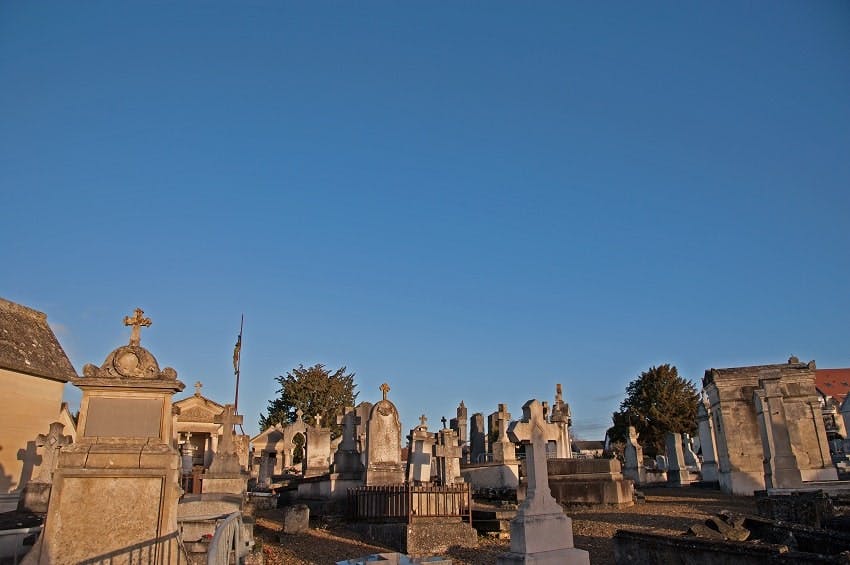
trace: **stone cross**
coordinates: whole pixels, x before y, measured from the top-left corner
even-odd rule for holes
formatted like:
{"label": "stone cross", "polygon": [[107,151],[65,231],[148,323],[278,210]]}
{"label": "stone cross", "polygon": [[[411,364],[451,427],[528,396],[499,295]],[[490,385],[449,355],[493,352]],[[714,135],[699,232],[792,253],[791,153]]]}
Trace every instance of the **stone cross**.
{"label": "stone cross", "polygon": [[423,414],[422,414],[419,419],[420,421],[420,426],[423,427],[427,427],[427,417]]}
{"label": "stone cross", "polygon": [[512,423],[508,431],[511,441],[525,445],[527,478],[528,483],[526,500],[523,504],[526,515],[557,513],[561,513],[560,505],[552,497],[548,482],[548,475],[546,450],[547,442],[557,440],[559,431],[557,424],[552,424],[546,421],[541,403],[535,399],[526,402],[523,408],[523,419]]}
{"label": "stone cross", "polygon": [[129,344],[132,346],[140,346],[140,327],[148,327],[152,325],[151,318],[143,318],[144,311],[136,307],[134,317],[126,316],[124,318],[124,326],[132,326],[131,338]]}
{"label": "stone cross", "polygon": [[63,435],[64,425],[60,422],[52,422],[48,434],[39,434],[36,438],[35,445],[42,448],[42,462],[39,468],[37,477],[33,480],[40,483],[52,483],[52,475],[58,463],[58,458],[61,448],[72,443],[72,437]]}
{"label": "stone cross", "polygon": [[298,422],[302,421],[304,412],[300,408],[296,410],[296,422]]}
{"label": "stone cross", "polygon": [[389,385],[386,383],[384,383],[379,387],[382,392],[383,396],[383,400],[386,401],[388,392],[391,390]]}
{"label": "stone cross", "polygon": [[201,389],[203,385],[200,381],[198,381],[194,384],[195,390],[195,396],[201,396]]}
{"label": "stone cross", "polygon": [[243,423],[243,416],[234,414],[234,404],[226,404],[221,414],[215,416],[213,423],[222,424],[223,428],[222,439],[218,447],[219,453],[226,454],[232,454],[236,453],[236,447],[233,441],[233,437],[234,425]]}
{"label": "stone cross", "polygon": [[320,414],[316,414],[314,417],[315,421],[315,426],[316,428],[320,428],[321,426],[321,422],[322,418]]}
{"label": "stone cross", "polygon": [[443,429],[446,429],[447,419],[444,415],[441,419]]}
{"label": "stone cross", "polygon": [[507,436],[507,430],[511,415],[507,412],[507,408],[505,404],[499,404],[499,409],[496,415],[498,430],[498,437],[497,441],[502,442],[507,442],[510,440]]}

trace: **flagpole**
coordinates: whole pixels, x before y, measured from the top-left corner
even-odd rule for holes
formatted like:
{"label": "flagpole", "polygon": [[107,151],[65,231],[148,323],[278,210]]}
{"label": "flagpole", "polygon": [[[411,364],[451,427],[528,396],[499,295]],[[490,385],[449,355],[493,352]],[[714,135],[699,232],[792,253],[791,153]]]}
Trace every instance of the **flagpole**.
{"label": "flagpole", "polygon": [[240,376],[241,356],[242,337],[244,321],[244,314],[243,312],[240,323],[240,332],[234,350],[234,368],[236,379],[236,384],[234,408],[234,413],[238,415],[238,407],[239,385]]}

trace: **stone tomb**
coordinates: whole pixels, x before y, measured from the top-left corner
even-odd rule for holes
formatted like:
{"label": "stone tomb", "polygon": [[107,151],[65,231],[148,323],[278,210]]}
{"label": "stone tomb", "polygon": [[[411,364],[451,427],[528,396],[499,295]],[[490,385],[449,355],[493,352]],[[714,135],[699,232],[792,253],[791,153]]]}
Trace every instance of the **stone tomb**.
{"label": "stone tomb", "polygon": [[397,409],[393,403],[386,398],[390,388],[386,382],[380,388],[383,398],[371,408],[369,419],[367,425],[366,448],[365,482],[366,486],[377,485],[399,484],[405,481],[405,469],[401,459],[401,424]]}
{"label": "stone tomb", "polygon": [[573,544],[572,521],[564,513],[561,507],[550,493],[546,457],[546,443],[556,440],[560,432],[556,425],[547,422],[543,415],[542,405],[536,400],[530,400],[523,407],[523,420],[512,423],[508,432],[512,441],[525,444],[528,488],[526,500],[519,507],[517,516],[511,523],[511,552],[497,558],[497,565],[505,565],[517,563],[532,564],[589,564],[589,555],[587,551],[576,549]]}
{"label": "stone tomb", "polygon": [[80,418],[76,443],[62,449],[54,476],[49,508],[41,540],[28,556],[30,562],[46,565],[74,564],[110,553],[116,555],[115,563],[129,559],[128,548],[139,545],[164,555],[167,551],[176,556],[177,504],[180,494],[180,457],[172,442],[172,395],[184,388],[173,368],[161,370],[154,356],[140,345],[140,328],[152,324],[138,308],[134,316],[125,318],[125,324],[133,327],[129,344],[113,350],[100,367],[89,364],[83,368],[84,376],[72,381],[82,390]]}
{"label": "stone tomb", "polygon": [[431,482],[432,464],[433,453],[436,442],[435,434],[428,432],[427,425],[427,419],[424,414],[420,418],[420,424],[412,430],[408,436],[408,449],[407,472],[406,471],[407,482],[411,484],[419,484]]}

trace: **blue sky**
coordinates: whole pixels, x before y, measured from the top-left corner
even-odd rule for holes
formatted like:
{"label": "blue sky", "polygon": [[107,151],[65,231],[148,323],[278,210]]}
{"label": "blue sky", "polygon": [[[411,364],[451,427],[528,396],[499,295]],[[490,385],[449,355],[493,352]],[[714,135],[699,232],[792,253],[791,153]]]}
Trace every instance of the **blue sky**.
{"label": "blue sky", "polygon": [[528,398],[552,399],[555,383],[563,383],[578,437],[601,438],[628,382],[651,365],[670,362],[696,382],[707,368],[781,362],[793,354],[824,367],[850,367],[850,4],[843,2],[592,3],[52,2],[9,1],[0,5],[0,265],[0,296],[45,311],[78,372],[128,340],[121,319],[139,305],[154,320],[141,339],[163,366],[174,366],[190,393],[197,379],[211,398],[225,403],[233,394],[231,355],[242,312],[245,322],[240,406],[249,433],[278,386],[273,378],[300,364],[347,365],[357,376],[359,400],[376,401],[386,380],[408,429],[423,411],[434,425],[463,399],[471,412],[491,413],[504,401],[515,416]]}

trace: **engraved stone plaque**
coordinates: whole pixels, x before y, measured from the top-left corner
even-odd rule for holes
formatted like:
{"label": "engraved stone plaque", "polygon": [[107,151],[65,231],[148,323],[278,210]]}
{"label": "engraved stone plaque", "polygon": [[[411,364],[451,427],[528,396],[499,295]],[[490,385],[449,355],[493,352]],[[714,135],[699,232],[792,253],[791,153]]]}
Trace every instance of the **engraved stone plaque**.
{"label": "engraved stone plaque", "polygon": [[85,432],[85,437],[156,438],[160,436],[162,407],[162,401],[158,399],[118,398],[111,398],[93,397],[89,402]]}

